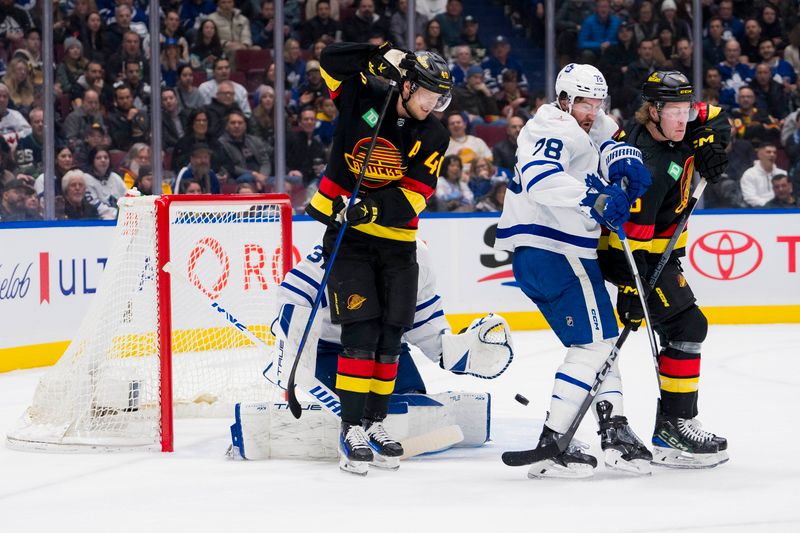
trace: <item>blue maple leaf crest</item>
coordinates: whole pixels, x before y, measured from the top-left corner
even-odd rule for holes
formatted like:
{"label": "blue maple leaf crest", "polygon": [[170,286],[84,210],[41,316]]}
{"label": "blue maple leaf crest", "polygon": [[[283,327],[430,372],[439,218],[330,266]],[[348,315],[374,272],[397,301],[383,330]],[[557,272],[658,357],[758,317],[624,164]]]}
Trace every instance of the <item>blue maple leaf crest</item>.
{"label": "blue maple leaf crest", "polygon": [[585,183],[588,188],[592,188],[598,191],[602,190],[605,186],[605,184],[602,180],[598,175],[593,173],[586,174]]}

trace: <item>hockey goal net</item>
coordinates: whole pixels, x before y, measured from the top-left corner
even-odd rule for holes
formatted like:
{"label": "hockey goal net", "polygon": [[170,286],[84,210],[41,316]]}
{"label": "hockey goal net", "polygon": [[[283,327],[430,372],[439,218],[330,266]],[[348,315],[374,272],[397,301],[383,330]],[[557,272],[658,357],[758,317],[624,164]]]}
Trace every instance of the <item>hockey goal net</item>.
{"label": "hockey goal net", "polygon": [[235,402],[276,399],[280,392],[260,375],[266,363],[266,347],[238,330],[244,327],[268,345],[271,341],[268,322],[273,315],[275,289],[292,265],[291,206],[285,195],[209,196],[179,196],[122,198],[112,249],[98,290],[87,314],[65,354],[40,380],[31,405],[7,437],[10,445],[24,448],[70,450],[142,447],[173,451],[173,416],[232,416]]}

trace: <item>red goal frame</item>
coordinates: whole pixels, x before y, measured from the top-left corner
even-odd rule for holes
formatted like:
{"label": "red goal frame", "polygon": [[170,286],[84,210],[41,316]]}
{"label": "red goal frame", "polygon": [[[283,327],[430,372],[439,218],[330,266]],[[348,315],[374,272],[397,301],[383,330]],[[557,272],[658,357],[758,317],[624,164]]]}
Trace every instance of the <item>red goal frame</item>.
{"label": "red goal frame", "polygon": [[266,203],[280,206],[281,228],[281,261],[284,275],[293,267],[292,229],[292,208],[289,196],[284,194],[249,194],[245,195],[165,195],[156,200],[157,262],[157,288],[159,309],[158,314],[158,334],[160,355],[161,447],[163,452],[174,452],[174,442],[172,392],[172,341],[171,298],[171,276],[164,268],[170,260],[170,231],[169,208],[173,203],[227,203],[233,205],[243,205],[257,203]]}

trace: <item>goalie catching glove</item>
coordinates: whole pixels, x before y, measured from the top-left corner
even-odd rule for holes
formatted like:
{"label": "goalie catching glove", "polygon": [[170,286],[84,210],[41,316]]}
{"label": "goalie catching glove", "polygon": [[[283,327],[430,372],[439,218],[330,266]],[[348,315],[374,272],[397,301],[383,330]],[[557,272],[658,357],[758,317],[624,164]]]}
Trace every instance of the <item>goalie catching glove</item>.
{"label": "goalie catching glove", "polygon": [[348,198],[342,195],[335,198],[332,203],[332,208],[331,221],[337,227],[341,226],[345,219],[349,225],[353,226],[375,222],[379,215],[379,208],[376,201],[368,197],[362,198],[356,198],[353,206],[348,209]]}
{"label": "goalie catching glove", "polygon": [[513,347],[511,339],[509,326],[504,318],[495,314],[490,314],[485,317],[474,320],[467,329],[458,334],[446,333],[442,335],[442,346],[443,352],[440,364],[443,368],[457,374],[465,374],[485,379],[492,379],[501,375],[510,364],[513,358]]}

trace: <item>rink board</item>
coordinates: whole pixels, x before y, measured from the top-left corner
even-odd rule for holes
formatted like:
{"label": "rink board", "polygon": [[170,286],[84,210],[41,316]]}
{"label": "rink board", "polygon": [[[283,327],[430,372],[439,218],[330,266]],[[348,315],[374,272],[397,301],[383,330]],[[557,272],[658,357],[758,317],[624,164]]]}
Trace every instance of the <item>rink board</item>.
{"label": "rink board", "polygon": [[[54,224],[7,224],[0,229],[0,371],[52,364],[66,348],[94,296],[107,259],[114,228],[112,224],[100,222],[75,222]],[[800,323],[800,277],[797,271],[797,255],[800,248],[800,212],[775,209],[771,211],[702,212],[692,216],[684,268],[686,276],[711,323],[721,324],[758,323]],[[492,310],[507,317],[513,330],[548,328],[533,304],[517,288],[511,268],[511,254],[491,249],[498,220],[497,214],[447,215],[427,215],[420,223],[420,237],[430,246],[438,288],[450,323],[457,329]],[[296,217],[293,229],[295,257],[306,255],[321,238],[322,226],[306,217]]]}

